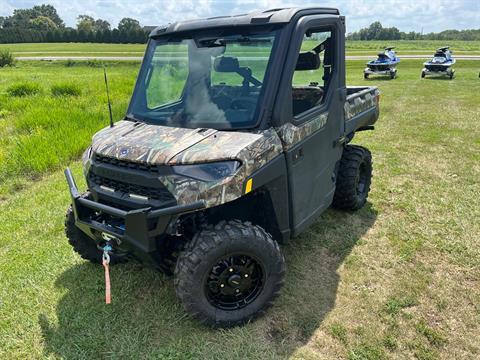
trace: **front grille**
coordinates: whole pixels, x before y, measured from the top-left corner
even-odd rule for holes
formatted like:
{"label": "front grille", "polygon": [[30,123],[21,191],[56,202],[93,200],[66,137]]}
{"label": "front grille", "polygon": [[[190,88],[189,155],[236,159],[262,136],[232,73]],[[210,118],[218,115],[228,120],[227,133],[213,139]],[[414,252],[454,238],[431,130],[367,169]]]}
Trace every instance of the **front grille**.
{"label": "front grille", "polygon": [[160,201],[161,203],[175,201],[175,199],[171,193],[160,183],[158,188],[148,187],[143,186],[119,181],[103,177],[95,174],[91,172],[89,175],[89,180],[93,183],[99,186],[104,186],[112,189],[116,192],[127,194],[133,194],[147,197],[150,199]]}
{"label": "front grille", "polygon": [[144,171],[151,173],[159,173],[161,168],[159,165],[154,165],[134,162],[126,160],[123,160],[111,157],[104,156],[97,154],[94,155],[94,160],[96,163],[100,163],[104,164],[117,166],[122,168],[126,168],[135,170]]}

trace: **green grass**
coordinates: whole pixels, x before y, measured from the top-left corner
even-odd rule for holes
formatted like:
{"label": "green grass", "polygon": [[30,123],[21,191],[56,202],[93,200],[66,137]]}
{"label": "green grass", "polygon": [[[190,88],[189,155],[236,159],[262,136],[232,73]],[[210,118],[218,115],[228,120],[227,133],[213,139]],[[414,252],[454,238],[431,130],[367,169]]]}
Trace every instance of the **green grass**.
{"label": "green grass", "polygon": [[145,44],[115,44],[93,43],[18,43],[14,44],[0,44],[0,49],[8,49],[18,55],[21,53],[29,53],[33,56],[36,53],[56,53],[60,54],[65,52],[94,53],[107,53],[111,52],[118,53],[140,53],[142,56],[145,49]]}
{"label": "green grass", "polygon": [[[399,77],[393,81],[377,78],[365,81],[362,77],[363,61],[347,62],[348,85],[378,85],[381,90],[381,116],[374,132],[359,133],[354,142],[371,148],[374,161],[372,192],[366,207],[354,214],[328,210],[302,235],[283,248],[288,268],[284,291],[272,309],[261,319],[244,327],[217,331],[204,328],[188,318],[175,298],[171,279],[149,268],[133,263],[111,268],[113,305],[103,305],[103,270],[80,259],[70,248],[63,233],[63,215],[69,203],[69,197],[61,169],[69,162],[81,186],[81,167],[77,159],[97,129],[108,124],[101,69],[81,63],[71,67],[50,63],[22,63],[16,68],[0,70],[0,168],[4,177],[0,216],[0,358],[53,358],[272,359],[284,358],[311,359],[325,358],[358,359],[410,358],[427,359],[479,358],[480,353],[479,325],[480,321],[480,254],[478,243],[480,232],[480,121],[478,61],[458,62],[456,80],[420,79],[421,60],[404,60],[399,68]],[[115,118],[119,118],[125,110],[139,64],[108,64]],[[38,83],[42,92],[32,96],[12,97],[5,92],[8,87],[21,81]],[[49,89],[56,83],[75,83],[82,89],[81,95],[74,97],[52,97]]]}
{"label": "green grass", "polygon": [[10,86],[6,89],[6,93],[11,97],[19,97],[30,96],[38,94],[40,91],[40,87],[37,83],[31,82],[23,82],[21,83],[17,83]]}
{"label": "green grass", "polygon": [[[51,63],[23,62],[14,68],[5,68],[0,70],[0,110],[5,114],[0,121],[0,195],[11,190],[11,186],[15,186],[25,178],[34,178],[46,172],[59,168],[68,161],[78,158],[89,143],[92,134],[108,124],[108,112],[103,74],[102,63],[79,62],[71,66],[66,66],[66,62]],[[118,119],[124,114],[138,69],[139,63],[123,63],[119,64],[109,63],[108,70],[114,118]]]}
{"label": "green grass", "polygon": [[69,83],[63,83],[59,84],[56,84],[51,87],[51,92],[53,96],[79,96],[81,93],[81,89],[78,85]]}
{"label": "green grass", "polygon": [[[8,49],[16,56],[100,56],[104,57],[113,56],[125,56],[142,57],[145,50],[145,44],[99,44],[91,43],[20,43],[16,44],[0,44],[0,50]],[[439,47],[448,45],[458,55],[465,54],[480,55],[480,41],[448,41],[426,40],[401,40],[397,41],[346,41],[346,51],[347,55],[369,55],[374,56],[386,46],[396,46],[399,55],[418,54],[433,55],[434,50]],[[311,50],[317,43],[308,48],[308,42],[305,46],[305,50]]]}
{"label": "green grass", "polygon": [[406,53],[420,54],[424,52],[433,53],[435,49],[444,46],[450,46],[454,53],[459,54],[469,53],[478,54],[480,53],[480,41],[466,41],[454,40],[450,41],[436,40],[409,40],[387,41],[350,41],[346,40],[346,52],[354,54],[358,52],[377,52],[387,46],[395,46],[399,54],[408,54]]}

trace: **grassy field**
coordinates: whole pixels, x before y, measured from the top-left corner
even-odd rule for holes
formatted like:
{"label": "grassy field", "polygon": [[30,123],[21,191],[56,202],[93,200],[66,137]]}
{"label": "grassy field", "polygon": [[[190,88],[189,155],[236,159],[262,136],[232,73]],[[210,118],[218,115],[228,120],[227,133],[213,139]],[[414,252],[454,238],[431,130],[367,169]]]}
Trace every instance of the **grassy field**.
{"label": "grassy field", "polygon": [[13,52],[16,56],[36,56],[40,55],[51,56],[56,55],[60,56],[67,55],[78,56],[83,55],[87,56],[92,55],[113,56],[117,55],[134,56],[142,56],[145,49],[145,44],[112,44],[90,43],[18,43],[16,44],[0,44],[0,49],[8,49]]}
{"label": "grassy field", "polygon": [[[12,188],[19,189],[26,178],[34,178],[48,171],[59,168],[62,164],[79,157],[89,143],[91,135],[108,123],[108,114],[103,75],[103,69],[98,62],[79,62],[69,66],[65,62],[49,63],[18,63],[18,67],[0,69],[0,197]],[[109,63],[108,70],[114,116],[117,120],[124,114],[133,86],[139,63],[121,62],[120,64]],[[80,96],[54,96],[51,88],[59,85],[76,88],[80,92]],[[29,86],[35,86],[36,92],[28,96],[12,96],[9,92],[15,87]]]}
{"label": "grassy field", "polygon": [[480,41],[454,41],[432,40],[402,40],[398,41],[346,41],[346,50],[347,54],[354,55],[358,53],[367,53],[369,54],[378,52],[379,49],[382,49],[386,46],[395,46],[399,54],[424,54],[422,53],[433,54],[434,49],[444,46],[450,46],[455,54],[480,54]]}
{"label": "grassy field", "polygon": [[[110,56],[142,56],[146,46],[142,44],[105,44],[83,43],[21,43],[19,44],[0,44],[0,50],[4,49],[8,49],[18,56]],[[435,49],[439,47],[449,45],[456,55],[465,54],[480,55],[480,41],[434,41],[430,40],[420,41],[412,41],[403,40],[399,41],[346,41],[346,51],[347,55],[375,55],[386,46],[396,46],[399,55],[416,54],[421,54],[432,55]]]}
{"label": "grassy field", "polygon": [[[260,359],[294,358],[299,359],[474,359],[480,357],[480,249],[478,243],[480,232],[480,119],[478,61],[458,62],[456,80],[420,79],[421,60],[404,60],[400,66],[398,79],[392,81],[378,78],[365,81],[362,77],[363,61],[347,62],[348,83],[352,85],[378,85],[381,90],[381,117],[374,132],[359,133],[354,142],[370,147],[374,160],[374,176],[371,195],[365,208],[355,214],[329,210],[305,233],[284,248],[288,269],[284,292],[264,318],[240,328],[218,331],[203,328],[186,316],[175,297],[171,278],[135,263],[112,267],[113,305],[103,306],[103,270],[80,259],[70,248],[63,233],[63,214],[70,201],[61,168],[70,162],[78,179],[82,173],[77,159],[93,133],[107,123],[102,69],[82,62],[68,68],[62,63],[20,63],[17,68],[0,69],[0,170],[2,186],[0,208],[0,359],[61,358]],[[139,63],[108,64],[115,118],[119,118],[125,110]],[[12,84],[36,83],[37,94],[21,97],[10,96]],[[60,83],[80,88],[82,94],[75,96],[53,96],[51,87]]]}

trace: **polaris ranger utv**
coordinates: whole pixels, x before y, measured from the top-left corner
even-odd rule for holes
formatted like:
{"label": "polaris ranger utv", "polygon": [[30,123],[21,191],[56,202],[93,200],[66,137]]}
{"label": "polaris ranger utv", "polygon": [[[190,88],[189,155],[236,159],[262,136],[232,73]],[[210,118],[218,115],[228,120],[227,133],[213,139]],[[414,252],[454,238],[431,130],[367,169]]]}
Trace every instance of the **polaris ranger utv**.
{"label": "polaris ranger utv", "polygon": [[349,144],[357,131],[371,130],[379,115],[377,87],[345,87],[345,20],[336,9],[318,7],[277,9],[236,16],[179,22],[155,29],[151,34],[130,104],[124,119],[98,132],[83,156],[83,168],[89,191],[80,195],[69,168],[65,172],[73,203],[66,216],[66,234],[75,251],[92,262],[101,262],[103,253],[107,253],[112,264],[136,258],[173,274],[176,292],[186,311],[205,325],[227,327],[244,323],[263,313],[278,295],[284,281],[285,263],[279,245],[298,235],[329,206],[350,211],[359,209],[365,204],[370,187],[372,168],[370,151],[363,147]]}

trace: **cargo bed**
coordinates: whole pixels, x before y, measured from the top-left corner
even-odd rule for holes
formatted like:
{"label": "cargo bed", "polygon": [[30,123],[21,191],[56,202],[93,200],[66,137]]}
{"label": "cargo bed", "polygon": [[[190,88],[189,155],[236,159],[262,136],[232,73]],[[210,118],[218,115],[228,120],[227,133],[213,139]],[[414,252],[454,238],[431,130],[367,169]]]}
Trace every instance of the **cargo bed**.
{"label": "cargo bed", "polygon": [[347,95],[344,107],[345,115],[345,134],[347,135],[359,130],[364,130],[366,126],[370,126],[374,124],[378,118],[379,110],[378,102],[380,93],[377,87],[369,87],[349,86],[347,89]]}

